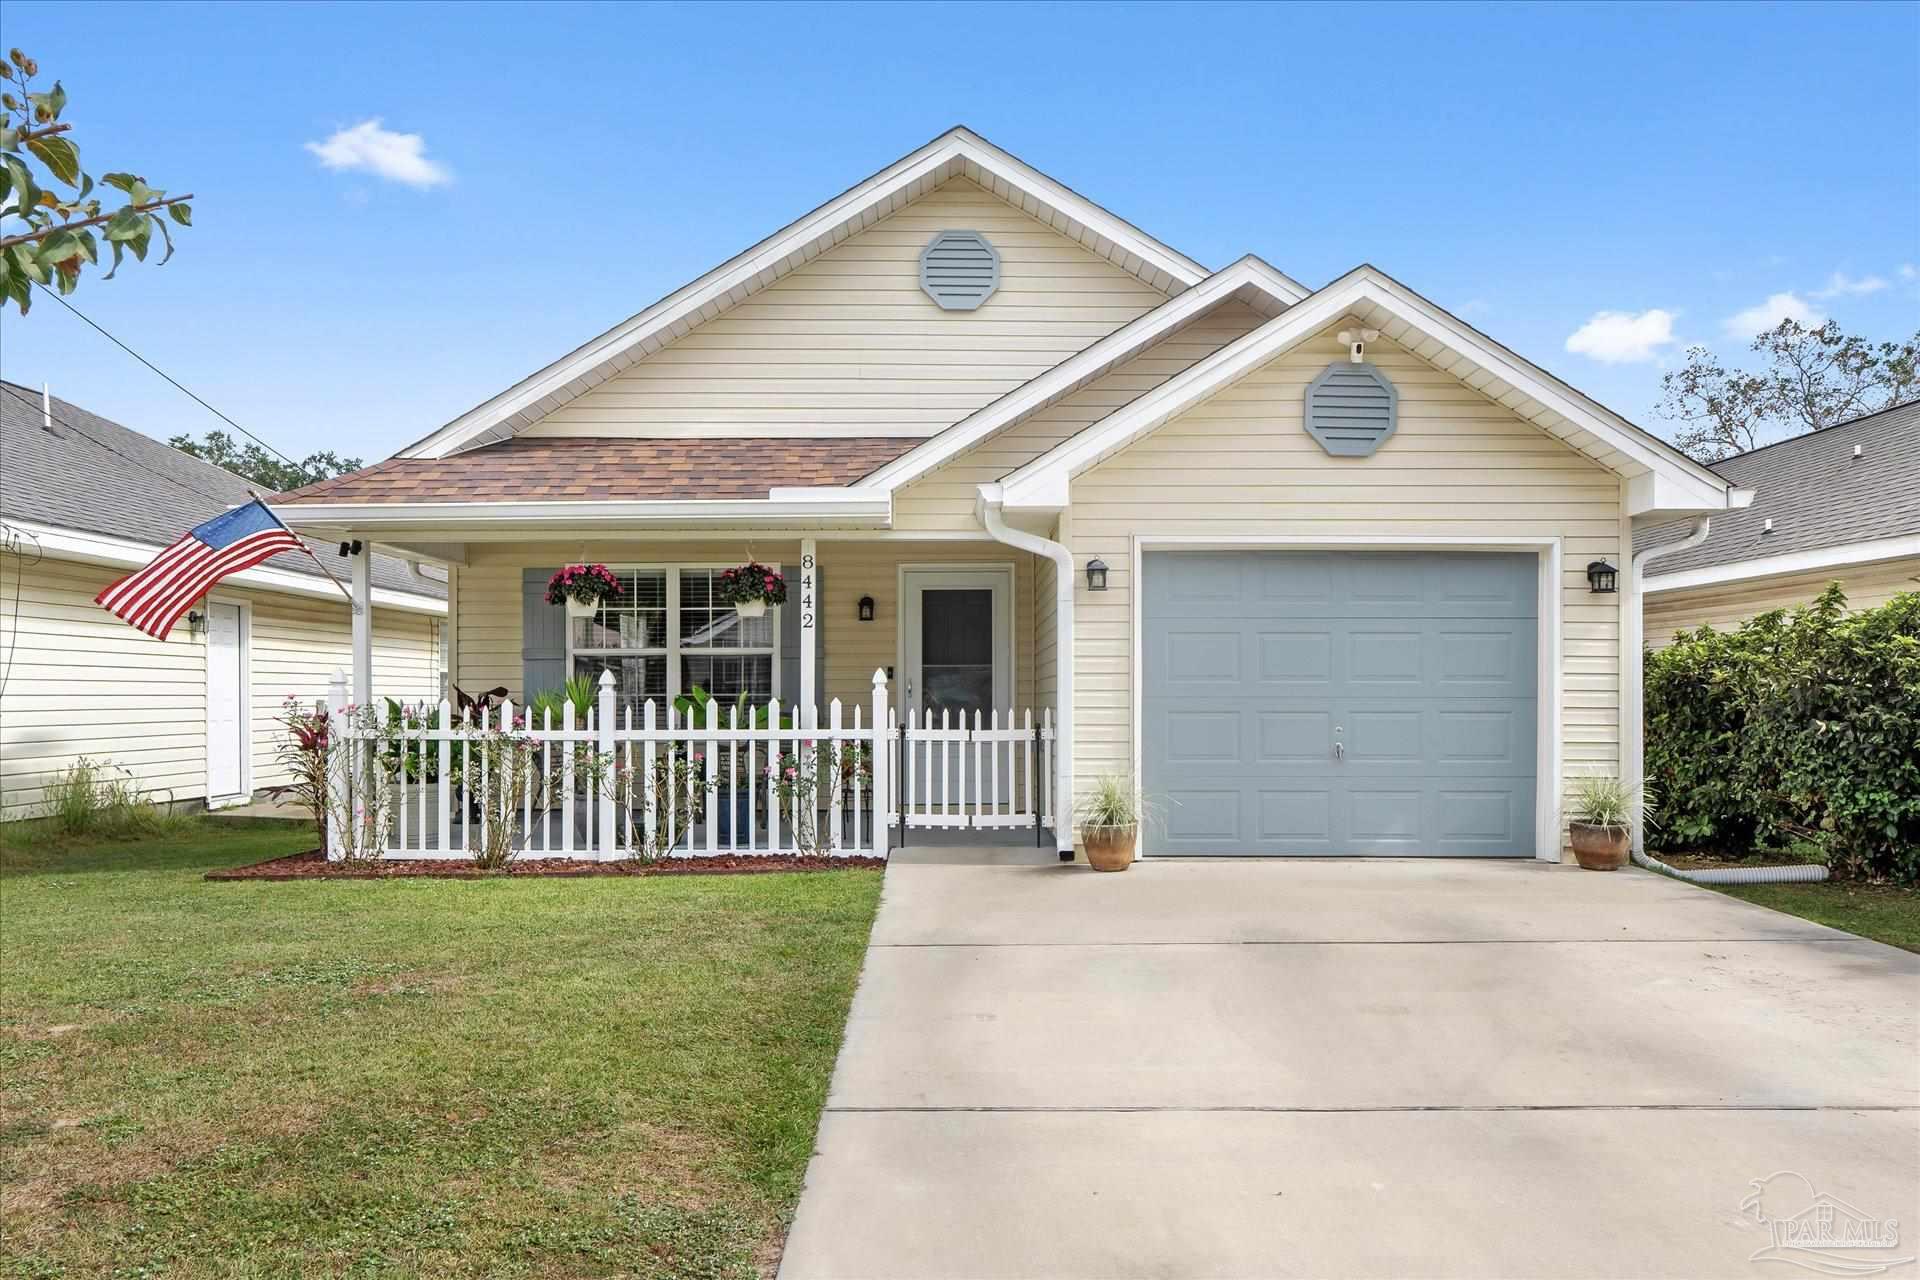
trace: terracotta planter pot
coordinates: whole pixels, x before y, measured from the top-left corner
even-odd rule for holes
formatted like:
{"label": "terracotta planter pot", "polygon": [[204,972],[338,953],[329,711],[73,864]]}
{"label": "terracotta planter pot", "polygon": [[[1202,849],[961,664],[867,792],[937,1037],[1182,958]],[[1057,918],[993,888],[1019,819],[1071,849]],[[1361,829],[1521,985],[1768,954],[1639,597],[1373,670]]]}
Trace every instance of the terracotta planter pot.
{"label": "terracotta planter pot", "polygon": [[1081,832],[1089,865],[1096,871],[1114,872],[1127,870],[1133,860],[1137,831],[1136,827],[1118,827],[1114,828],[1086,828]]}
{"label": "terracotta planter pot", "polygon": [[1599,826],[1573,821],[1569,826],[1570,842],[1579,865],[1588,870],[1610,871],[1619,869],[1627,862],[1630,844],[1630,828]]}

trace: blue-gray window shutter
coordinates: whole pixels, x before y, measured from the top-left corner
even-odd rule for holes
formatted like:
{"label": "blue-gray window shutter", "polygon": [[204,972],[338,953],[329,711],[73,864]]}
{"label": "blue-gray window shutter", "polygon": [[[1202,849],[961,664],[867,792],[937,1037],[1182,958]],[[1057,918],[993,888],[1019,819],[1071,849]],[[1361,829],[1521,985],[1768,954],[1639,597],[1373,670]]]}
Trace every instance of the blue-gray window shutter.
{"label": "blue-gray window shutter", "polygon": [[980,307],[997,289],[1000,276],[1000,262],[997,252],[982,234],[968,230],[949,230],[938,233],[922,252],[919,263],[919,279],[922,288],[942,309],[968,311]]}
{"label": "blue-gray window shutter", "polygon": [[540,691],[561,688],[569,674],[566,668],[566,611],[564,605],[548,605],[544,598],[548,581],[556,568],[523,568],[523,600],[522,685],[515,700],[521,704]]}
{"label": "blue-gray window shutter", "polygon": [[1305,405],[1305,429],[1331,456],[1364,457],[1371,455],[1395,432],[1397,424],[1397,392],[1392,382],[1371,363],[1338,362],[1331,364],[1307,386]]}
{"label": "blue-gray window shutter", "polygon": [[[800,691],[800,587],[795,569],[782,565],[779,571],[789,580],[789,602],[779,608],[780,645],[780,687],[783,706],[798,703]],[[825,629],[823,625],[824,571],[817,563],[814,571],[815,655],[814,685],[816,709],[824,715],[826,701],[823,676],[826,662]]]}

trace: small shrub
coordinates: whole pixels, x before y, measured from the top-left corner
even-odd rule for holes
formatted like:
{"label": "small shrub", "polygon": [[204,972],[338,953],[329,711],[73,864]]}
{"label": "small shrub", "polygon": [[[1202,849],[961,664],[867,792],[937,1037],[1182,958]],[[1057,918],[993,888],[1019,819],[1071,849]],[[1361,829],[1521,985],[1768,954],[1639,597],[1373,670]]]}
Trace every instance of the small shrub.
{"label": "small shrub", "polygon": [[1653,825],[1654,807],[1650,790],[1644,787],[1635,787],[1609,775],[1587,775],[1573,779],[1569,817],[1572,821],[1595,827],[1624,828],[1631,826],[1637,816],[1650,829]]}
{"label": "small shrub", "polygon": [[82,756],[45,786],[43,793],[44,818],[52,834],[63,838],[86,837],[126,838],[161,834],[186,824],[191,819],[147,798],[129,771],[107,759]]}
{"label": "small shrub", "polygon": [[1765,614],[1729,632],[1695,631],[1648,658],[1646,689],[1647,774],[1665,799],[1667,822],[1660,846],[1744,854],[1758,846],[1802,845],[1810,858],[1823,856],[1839,875],[1920,880],[1920,593],[1906,593],[1875,609],[1849,613],[1836,583],[1807,607]]}

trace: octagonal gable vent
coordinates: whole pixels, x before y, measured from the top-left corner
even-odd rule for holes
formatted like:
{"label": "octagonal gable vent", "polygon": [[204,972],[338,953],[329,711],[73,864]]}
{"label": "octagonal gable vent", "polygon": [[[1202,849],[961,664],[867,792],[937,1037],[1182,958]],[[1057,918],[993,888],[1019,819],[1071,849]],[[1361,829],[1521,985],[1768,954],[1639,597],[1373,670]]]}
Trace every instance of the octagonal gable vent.
{"label": "octagonal gable vent", "polygon": [[1365,363],[1338,362],[1330,365],[1311,382],[1306,392],[1305,429],[1331,456],[1362,457],[1371,455],[1394,433],[1397,423],[1397,392],[1390,380],[1373,365]]}
{"label": "octagonal gable vent", "polygon": [[919,268],[921,288],[943,309],[963,311],[977,309],[994,293],[999,282],[1000,262],[996,251],[981,233],[968,230],[947,230],[937,234],[921,253]]}

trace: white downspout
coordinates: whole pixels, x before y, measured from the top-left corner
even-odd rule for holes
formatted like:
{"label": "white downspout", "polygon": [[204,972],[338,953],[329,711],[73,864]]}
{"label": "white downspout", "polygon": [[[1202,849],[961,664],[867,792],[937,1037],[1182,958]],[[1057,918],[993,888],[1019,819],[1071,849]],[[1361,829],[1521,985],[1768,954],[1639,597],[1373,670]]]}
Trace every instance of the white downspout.
{"label": "white downspout", "polygon": [[[1643,786],[1645,775],[1644,744],[1644,568],[1651,560],[1704,544],[1710,532],[1710,517],[1698,517],[1687,535],[1677,541],[1633,554],[1630,588],[1633,598],[1628,613],[1622,654],[1627,700],[1622,726],[1627,784],[1634,787]],[[1644,823],[1636,816],[1632,831],[1631,854],[1634,864],[1696,883],[1717,884],[1824,881],[1828,876],[1827,867],[1814,865],[1698,870],[1678,869],[1645,853]]]}
{"label": "white downspout", "polygon": [[1008,526],[1002,517],[1002,503],[988,492],[997,494],[998,486],[981,486],[976,503],[976,517],[995,541],[1050,559],[1055,567],[1056,612],[1055,619],[1056,706],[1055,725],[1055,837],[1060,860],[1069,862],[1074,858],[1072,834],[1073,789],[1074,617],[1076,569],[1071,551],[1061,543]]}

